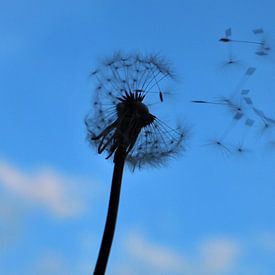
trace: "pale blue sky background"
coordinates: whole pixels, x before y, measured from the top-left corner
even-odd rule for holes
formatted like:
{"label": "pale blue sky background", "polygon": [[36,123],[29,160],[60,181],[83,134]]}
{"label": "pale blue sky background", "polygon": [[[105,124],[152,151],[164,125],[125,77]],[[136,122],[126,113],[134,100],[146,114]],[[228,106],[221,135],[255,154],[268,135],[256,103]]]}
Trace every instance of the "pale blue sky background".
{"label": "pale blue sky background", "polygon": [[[159,118],[172,124],[180,119],[192,128],[186,152],[181,158],[170,162],[167,167],[125,173],[117,228],[107,274],[122,275],[150,274],[155,275],[230,275],[272,275],[275,269],[275,192],[274,149],[267,143],[275,139],[273,133],[261,135],[258,125],[252,128],[245,144],[251,151],[243,156],[234,155],[226,157],[210,147],[201,146],[210,138],[219,136],[230,122],[230,116],[221,108],[214,106],[191,105],[191,99],[210,99],[231,93],[249,66],[257,67],[257,71],[245,85],[251,92],[255,104],[269,115],[274,117],[275,87],[275,59],[273,53],[266,57],[258,57],[254,54],[255,46],[233,45],[233,51],[241,63],[233,68],[221,65],[227,54],[227,47],[217,41],[228,27],[232,27],[233,35],[241,39],[255,39],[251,29],[263,27],[273,48],[275,44],[274,1],[269,0],[239,1],[163,1],[150,0],[132,1],[29,1],[14,1],[0,2],[0,126],[0,275],[27,274],[80,275],[91,274],[96,258],[105,220],[113,164],[94,152],[85,140],[84,116],[89,110],[93,90],[89,72],[99,64],[100,60],[118,50],[126,52],[159,53],[170,60],[179,79],[173,86],[176,96],[165,99],[166,113],[160,111]],[[229,143],[237,143],[244,133],[241,125],[230,132]]]}

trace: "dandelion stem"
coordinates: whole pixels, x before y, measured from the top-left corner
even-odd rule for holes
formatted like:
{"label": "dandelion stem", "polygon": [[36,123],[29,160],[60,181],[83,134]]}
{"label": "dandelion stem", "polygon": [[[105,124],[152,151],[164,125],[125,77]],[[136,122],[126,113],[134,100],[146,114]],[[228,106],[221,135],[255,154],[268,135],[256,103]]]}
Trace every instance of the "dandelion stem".
{"label": "dandelion stem", "polygon": [[111,190],[107,215],[104,231],[99,252],[94,272],[94,275],[104,275],[106,268],[111,248],[115,229],[116,223],[119,204],[121,185],[124,166],[125,162],[126,154],[126,149],[120,145],[117,149],[114,156],[114,166],[112,182]]}

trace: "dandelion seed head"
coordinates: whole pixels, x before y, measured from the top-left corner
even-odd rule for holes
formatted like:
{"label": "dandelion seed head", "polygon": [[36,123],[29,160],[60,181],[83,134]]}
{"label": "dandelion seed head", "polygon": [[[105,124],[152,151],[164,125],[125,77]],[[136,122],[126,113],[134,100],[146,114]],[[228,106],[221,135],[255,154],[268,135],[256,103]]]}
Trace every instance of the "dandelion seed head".
{"label": "dandelion seed head", "polygon": [[132,55],[123,55],[120,53],[115,53],[111,58],[104,60],[103,64],[90,75],[95,83],[95,92],[91,110],[86,117],[85,122],[88,133],[88,141],[97,148],[98,153],[106,152],[109,159],[119,146],[123,146],[127,154],[126,160],[131,167],[136,168],[140,168],[146,165],[157,166],[164,163],[172,157],[177,155],[184,147],[184,142],[186,138],[186,130],[182,128],[173,129],[151,113],[148,107],[151,103],[156,101],[163,102],[162,92],[161,86],[164,81],[173,80],[174,76],[170,68],[165,60],[156,55],[144,56],[138,54]]}

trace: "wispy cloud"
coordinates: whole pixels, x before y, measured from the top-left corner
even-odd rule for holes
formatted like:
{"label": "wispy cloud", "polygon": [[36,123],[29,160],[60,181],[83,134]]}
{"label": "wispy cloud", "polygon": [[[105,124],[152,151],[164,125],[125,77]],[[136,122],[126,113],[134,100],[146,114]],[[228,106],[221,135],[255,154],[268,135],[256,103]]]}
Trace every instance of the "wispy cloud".
{"label": "wispy cloud", "polygon": [[[152,241],[139,232],[133,232],[128,234],[125,240],[125,250],[133,264],[136,263],[136,266],[144,266],[149,274],[160,275],[160,274],[189,275],[228,274],[234,268],[240,252],[240,246],[238,242],[229,238],[214,238],[205,240],[199,243],[194,251],[188,253],[184,249],[180,251]],[[131,268],[128,266],[128,274],[131,275],[136,274],[134,270],[130,273]],[[124,271],[128,264],[125,265],[121,269],[120,271]]]}
{"label": "wispy cloud", "polygon": [[237,241],[227,238],[215,238],[213,239],[205,240],[200,244],[199,251],[201,255],[201,263],[203,267],[207,270],[209,274],[222,274],[230,270],[234,266],[239,255],[241,250],[240,245]]}
{"label": "wispy cloud", "polygon": [[53,169],[48,168],[27,172],[4,161],[0,161],[0,189],[1,187],[11,194],[17,196],[18,198],[27,202],[33,203],[38,207],[42,207],[52,214],[58,217],[68,218],[69,217],[75,217],[83,213],[85,209],[85,199],[80,192],[83,181],[72,177],[62,175]]}
{"label": "wispy cloud", "polygon": [[[11,201],[6,198],[5,197],[0,195],[0,250],[5,249],[19,237],[20,233],[21,223],[24,216],[22,209],[21,209]],[[0,253],[1,255],[1,250]]]}
{"label": "wispy cloud", "polygon": [[179,272],[186,269],[188,264],[186,262],[185,258],[177,252],[169,248],[157,243],[152,242],[145,238],[142,234],[136,233],[130,233],[125,241],[127,253],[128,252],[138,260],[149,266],[154,269],[169,272]]}
{"label": "wispy cloud", "polygon": [[56,253],[52,252],[48,251],[50,252],[44,252],[44,254],[39,256],[31,265],[29,268],[28,274],[34,274],[45,275],[49,274],[56,275],[63,275],[74,274],[69,271],[67,259]]}

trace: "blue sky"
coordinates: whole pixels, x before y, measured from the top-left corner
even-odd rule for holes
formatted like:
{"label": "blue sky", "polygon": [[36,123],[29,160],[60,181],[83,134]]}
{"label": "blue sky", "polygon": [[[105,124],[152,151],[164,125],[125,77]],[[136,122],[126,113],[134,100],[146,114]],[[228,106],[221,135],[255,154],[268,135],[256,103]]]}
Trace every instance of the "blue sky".
{"label": "blue sky", "polygon": [[85,139],[86,133],[83,120],[90,107],[94,87],[89,74],[103,58],[119,50],[126,52],[158,53],[170,59],[178,81],[170,84],[176,93],[164,101],[165,112],[158,105],[159,117],[173,126],[179,120],[191,127],[191,131],[187,149],[183,156],[158,169],[149,168],[133,173],[127,170],[124,176],[118,222],[107,274],[122,275],[150,274],[193,275],[211,274],[224,275],[270,275],[275,269],[274,179],[274,132],[264,133],[259,122],[248,130],[240,123],[230,130],[226,142],[232,145],[242,141],[249,151],[244,155],[232,154],[226,156],[211,146],[204,146],[212,138],[219,138],[230,123],[232,116],[221,106],[191,104],[189,100],[198,99],[212,100],[219,96],[228,96],[235,89],[248,67],[256,67],[256,71],[241,88],[249,90],[255,104],[270,117],[274,117],[275,87],[274,81],[275,57],[272,50],[268,56],[256,56],[254,45],[234,44],[231,50],[240,63],[230,66],[221,65],[228,55],[228,46],[217,42],[227,28],[232,27],[232,37],[250,40],[256,39],[252,29],[264,28],[271,46],[275,44],[274,1],[236,1],[159,1],[155,0],[127,1],[29,1],[14,1],[0,3],[0,88],[1,92],[0,109],[0,274],[18,274],[91,274],[96,259],[105,220],[113,164],[92,150]]}

